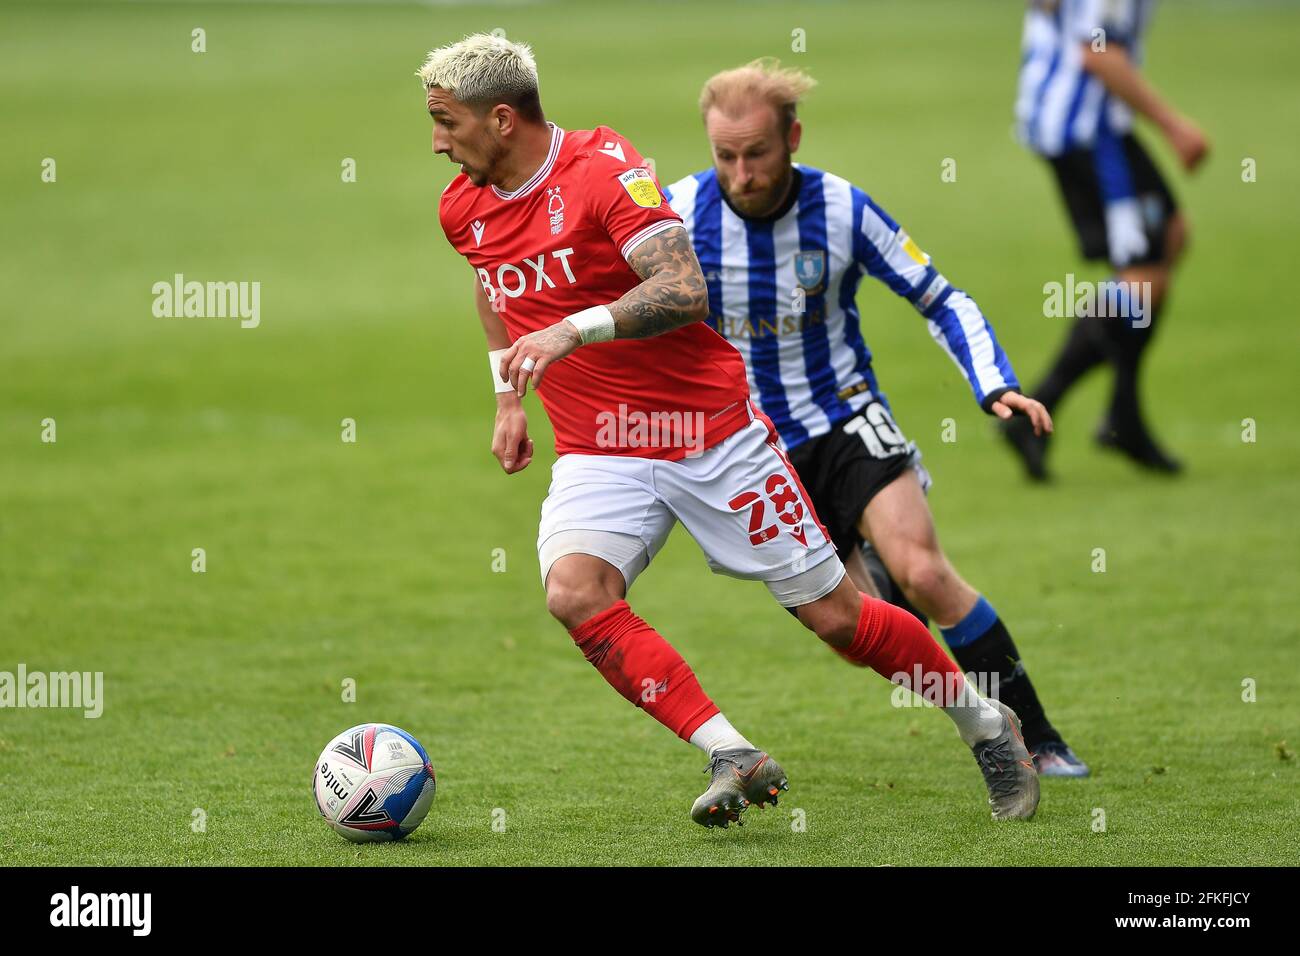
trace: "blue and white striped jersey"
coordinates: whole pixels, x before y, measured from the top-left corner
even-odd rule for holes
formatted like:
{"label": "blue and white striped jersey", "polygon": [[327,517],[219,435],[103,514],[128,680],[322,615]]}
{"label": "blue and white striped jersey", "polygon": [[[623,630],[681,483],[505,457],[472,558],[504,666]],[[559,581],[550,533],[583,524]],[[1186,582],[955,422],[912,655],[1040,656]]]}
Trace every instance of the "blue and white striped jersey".
{"label": "blue and white striped jersey", "polygon": [[1125,103],[1107,93],[1101,81],[1082,69],[1084,45],[1113,44],[1124,46],[1133,62],[1141,64],[1142,38],[1154,7],[1154,0],[1031,0],[1024,20],[1021,63],[1015,112],[1020,137],[1033,151],[1054,157],[1075,148],[1092,147],[1100,135],[1122,135],[1132,129],[1133,113]]}
{"label": "blue and white striped jersey", "polygon": [[931,334],[964,373],[976,398],[985,409],[1006,389],[1019,387],[1008,360],[978,306],[964,292],[950,285],[913,241],[865,192],[838,176],[803,165],[796,166],[793,203],[785,213],[762,220],[741,217],[726,202],[713,169],[674,182],[665,192],[690,234],[708,286],[711,325],[741,352],[746,364],[751,395],[774,424],[787,449],[825,433],[875,398],[888,404],[878,388],[869,351],[861,334],[855,297],[864,274],[871,274],[910,302],[927,321]]}

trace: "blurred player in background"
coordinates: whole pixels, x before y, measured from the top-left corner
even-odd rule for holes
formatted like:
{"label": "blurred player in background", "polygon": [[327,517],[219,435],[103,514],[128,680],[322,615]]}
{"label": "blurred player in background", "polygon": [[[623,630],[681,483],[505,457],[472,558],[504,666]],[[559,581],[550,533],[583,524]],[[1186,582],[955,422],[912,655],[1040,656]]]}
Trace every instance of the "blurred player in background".
{"label": "blurred player in background", "polygon": [[[876,381],[871,356],[861,334],[855,297],[863,274],[871,274],[925,317],[930,331],[967,379],[981,408],[1006,420],[1018,413],[1033,434],[1051,430],[1050,416],[1039,403],[1021,395],[1009,361],[976,303],[942,276],[924,252],[866,193],[836,175],[790,161],[803,133],[795,106],[815,82],[803,72],[761,60],[715,75],[704,86],[699,104],[712,148],[713,168],[675,182],[666,192],[690,233],[709,286],[710,325],[729,339],[746,359],[751,394],[770,418],[859,589],[870,594],[897,583],[902,600],[935,620],[960,666],[989,678],[989,687],[1022,718],[1024,737],[1041,775],[1087,776],[1088,770],[1049,722],[1006,626],[990,603],[961,578],[941,549],[924,494],[930,482],[915,445],[904,438]],[[868,541],[890,576],[874,583],[859,548]]]}
{"label": "blurred player in background", "polygon": [[[711,784],[692,806],[692,819],[706,826],[728,825],[752,802],[774,802],[788,780],[776,762],[740,735],[708,697],[677,650],[629,608],[625,594],[680,520],[718,572],[764,582],[774,597],[843,657],[921,691],[914,680],[944,685],[936,700],[978,759],[995,819],[1032,817],[1039,797],[1038,779],[1012,710],[982,698],[912,614],[857,592],[765,419],[750,403],[744,364],[736,350],[701,321],[708,315],[708,291],[685,229],[631,143],[606,127],[569,132],[544,119],[535,65],[528,47],[482,33],[432,52],[419,72],[434,121],[433,149],[461,168],[440,198],[439,219],[449,241],[474,269],[477,310],[485,330],[498,404],[492,448],[508,475],[524,469],[534,457],[521,400],[532,383],[554,427],[558,454],[539,529],[538,550],[548,609],[566,628],[584,655],[622,696],[710,756]],[[737,622],[737,653],[745,653],[743,623]],[[611,773],[635,772],[633,755]]]}
{"label": "blurred player in background", "polygon": [[[1153,0],[1034,0],[1026,12],[1016,114],[1022,140],[1051,164],[1085,259],[1110,261],[1119,294],[1097,297],[1092,307],[1081,309],[1047,375],[1032,394],[1052,411],[1075,383],[1094,367],[1108,361],[1115,375],[1109,409],[1095,436],[1100,445],[1121,451],[1141,467],[1176,474],[1182,465],[1159,446],[1144,422],[1139,399],[1140,364],[1158,324],[1176,264],[1188,239],[1188,226],[1161,174],[1133,132],[1134,112],[1154,122],[1186,170],[1196,170],[1208,152],[1207,139],[1194,124],[1174,110],[1141,75],[1142,41],[1154,4]],[[1013,420],[1003,430],[1032,478],[1045,481],[1047,437]]]}

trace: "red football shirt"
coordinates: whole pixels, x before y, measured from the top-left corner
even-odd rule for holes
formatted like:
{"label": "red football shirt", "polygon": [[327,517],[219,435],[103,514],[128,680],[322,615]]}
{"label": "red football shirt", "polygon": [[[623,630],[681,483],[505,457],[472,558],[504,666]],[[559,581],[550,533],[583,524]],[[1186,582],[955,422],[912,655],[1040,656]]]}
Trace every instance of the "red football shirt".
{"label": "red football shirt", "polygon": [[[513,192],[473,185],[465,174],[458,175],[442,194],[438,215],[448,240],[472,265],[513,340],[589,307],[611,304],[641,281],[625,259],[638,244],[681,221],[632,144],[608,127],[568,132],[554,125],[547,159],[529,180]],[[555,431],[557,453],[609,454],[664,459],[691,457],[726,438],[752,419],[743,359],[733,346],[706,324],[697,322],[658,336],[586,345],[549,367],[537,392]]]}

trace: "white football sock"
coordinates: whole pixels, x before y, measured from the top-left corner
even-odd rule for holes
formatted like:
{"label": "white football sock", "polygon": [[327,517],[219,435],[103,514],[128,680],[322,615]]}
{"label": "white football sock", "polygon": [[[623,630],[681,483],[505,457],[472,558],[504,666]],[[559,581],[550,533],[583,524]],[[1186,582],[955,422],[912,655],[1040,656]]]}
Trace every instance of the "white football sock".
{"label": "white football sock", "polygon": [[952,706],[945,706],[941,709],[952,719],[962,739],[967,745],[972,747],[979,742],[996,736],[1003,731],[1003,715],[986,700],[980,696],[970,682],[963,679]]}
{"label": "white football sock", "polygon": [[711,757],[719,750],[732,749],[756,749],[748,740],[739,734],[721,712],[704,722],[690,737],[689,742],[702,750]]}

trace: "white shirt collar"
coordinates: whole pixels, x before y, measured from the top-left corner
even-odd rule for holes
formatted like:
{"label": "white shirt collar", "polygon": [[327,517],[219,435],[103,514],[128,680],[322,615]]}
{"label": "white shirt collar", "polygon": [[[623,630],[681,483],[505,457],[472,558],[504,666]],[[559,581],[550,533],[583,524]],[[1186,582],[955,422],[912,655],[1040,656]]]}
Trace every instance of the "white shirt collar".
{"label": "white shirt collar", "polygon": [[523,185],[510,192],[504,192],[495,185],[490,186],[498,199],[509,200],[521,197],[529,193],[548,177],[553,168],[560,149],[565,131],[553,123],[547,122],[548,126],[552,132],[550,144],[546,158],[542,164]]}

